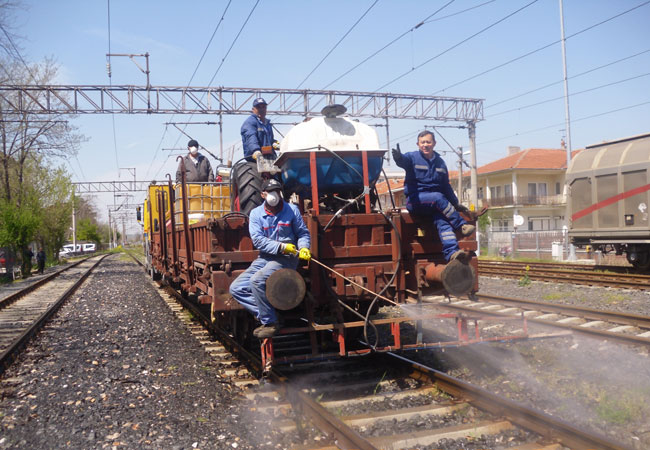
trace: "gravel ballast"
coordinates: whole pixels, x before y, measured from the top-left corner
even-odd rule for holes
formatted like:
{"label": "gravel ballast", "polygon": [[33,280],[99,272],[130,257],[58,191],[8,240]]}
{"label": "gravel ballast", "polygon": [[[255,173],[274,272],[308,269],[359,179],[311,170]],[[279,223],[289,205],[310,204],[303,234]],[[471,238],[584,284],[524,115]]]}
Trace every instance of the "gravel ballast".
{"label": "gravel ballast", "polygon": [[254,442],[263,437],[258,429],[254,438],[250,436],[237,395],[238,391],[217,374],[216,365],[193,336],[174,316],[139,267],[122,255],[106,258],[73,297],[69,299],[53,319],[2,377],[0,384],[0,448],[165,448],[169,449],[216,448],[261,448]]}

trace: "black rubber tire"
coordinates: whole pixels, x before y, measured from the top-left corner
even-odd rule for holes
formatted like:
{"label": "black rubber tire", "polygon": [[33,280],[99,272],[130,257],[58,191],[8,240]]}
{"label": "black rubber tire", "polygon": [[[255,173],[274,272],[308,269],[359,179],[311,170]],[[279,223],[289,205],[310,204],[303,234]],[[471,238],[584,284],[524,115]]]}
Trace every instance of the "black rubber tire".
{"label": "black rubber tire", "polygon": [[233,171],[235,180],[237,196],[238,196],[240,212],[249,215],[254,208],[262,204],[263,201],[261,197],[262,185],[262,180],[260,175],[257,170],[256,163],[252,162],[242,162],[234,167]]}

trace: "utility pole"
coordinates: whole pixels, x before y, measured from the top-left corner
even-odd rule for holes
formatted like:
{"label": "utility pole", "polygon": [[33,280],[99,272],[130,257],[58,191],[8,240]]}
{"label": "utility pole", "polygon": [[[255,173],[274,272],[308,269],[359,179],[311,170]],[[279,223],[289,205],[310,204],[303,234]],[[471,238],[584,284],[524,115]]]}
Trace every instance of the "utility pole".
{"label": "utility pole", "polygon": [[561,27],[561,42],[563,65],[563,79],[564,89],[565,111],[566,137],[567,161],[567,170],[570,163],[571,157],[571,151],[572,147],[571,142],[570,116],[568,82],[566,56],[565,34],[564,27],[563,4],[563,0],[559,0],[560,17]]}
{"label": "utility pole", "polygon": [[73,250],[75,253],[77,249],[76,244],[76,221],[75,200],[75,188],[73,185],[72,190],[72,230]]}
{"label": "utility pole", "polygon": [[469,137],[470,149],[470,164],[471,186],[470,204],[469,208],[474,211],[478,210],[478,197],[477,174],[476,138],[476,132],[475,128],[476,124],[474,121],[468,121],[467,125]]}
{"label": "utility pole", "polygon": [[462,204],[463,188],[463,162],[464,164],[463,156],[463,149],[462,147],[458,147],[458,154],[457,152],[459,159],[458,164],[459,168],[458,189],[459,200]]}

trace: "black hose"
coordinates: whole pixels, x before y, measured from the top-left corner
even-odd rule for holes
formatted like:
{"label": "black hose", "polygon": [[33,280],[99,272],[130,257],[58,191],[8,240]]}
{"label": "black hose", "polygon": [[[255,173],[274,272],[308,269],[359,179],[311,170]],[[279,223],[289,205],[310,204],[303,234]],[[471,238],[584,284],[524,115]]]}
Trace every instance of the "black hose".
{"label": "black hose", "polygon": [[390,186],[390,180],[389,180],[383,167],[382,168],[382,172],[386,180],[388,189],[390,196],[391,201],[393,209],[397,209],[396,208],[393,195],[392,190]]}
{"label": "black hose", "polygon": [[397,229],[394,223],[390,217],[382,211],[381,213],[390,224],[394,230],[398,241],[399,257],[395,267],[394,272],[390,280],[384,287],[375,297],[372,301],[364,319],[364,337],[367,344],[369,340],[367,336],[367,327],[369,323],[372,325],[376,335],[375,343],[374,345],[370,345],[373,350],[376,349],[378,341],[378,334],[375,326],[369,320],[372,309],[377,301],[392,284],[401,267],[402,253],[401,254],[402,245],[401,238]]}

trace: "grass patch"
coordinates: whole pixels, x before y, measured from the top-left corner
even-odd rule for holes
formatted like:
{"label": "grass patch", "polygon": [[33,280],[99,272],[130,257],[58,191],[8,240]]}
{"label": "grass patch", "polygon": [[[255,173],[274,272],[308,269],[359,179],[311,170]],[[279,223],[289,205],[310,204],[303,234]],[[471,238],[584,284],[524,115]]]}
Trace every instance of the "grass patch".
{"label": "grass patch", "polygon": [[605,298],[605,303],[610,304],[616,304],[624,301],[626,298],[623,294],[611,293],[609,293]]}
{"label": "grass patch", "polygon": [[596,408],[596,412],[601,419],[614,424],[622,425],[633,421],[641,416],[643,409],[643,404],[640,398],[629,394],[623,395],[618,395],[614,396],[606,392],[600,399]]}
{"label": "grass patch", "polygon": [[550,294],[546,294],[541,298],[544,300],[550,301],[555,300],[559,300],[564,298],[566,296],[562,293],[548,293]]}
{"label": "grass patch", "polygon": [[198,422],[203,423],[208,422],[208,419],[203,417],[198,417],[197,420]]}

